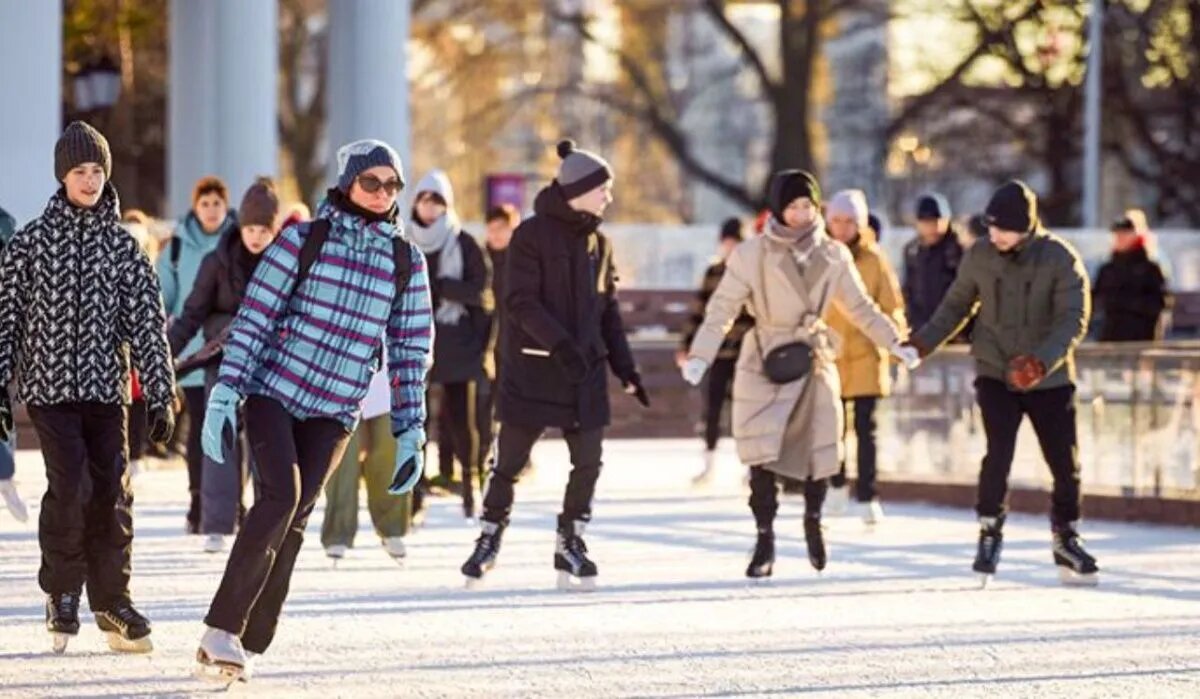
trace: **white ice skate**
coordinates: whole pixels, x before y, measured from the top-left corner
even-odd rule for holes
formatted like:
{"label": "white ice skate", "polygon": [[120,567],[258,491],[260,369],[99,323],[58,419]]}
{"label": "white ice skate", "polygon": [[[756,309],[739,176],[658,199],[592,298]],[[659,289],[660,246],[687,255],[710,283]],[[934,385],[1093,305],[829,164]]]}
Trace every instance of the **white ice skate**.
{"label": "white ice skate", "polygon": [[878,525],[884,521],[885,517],[884,511],[878,497],[866,503],[860,503],[864,523],[870,526]]}
{"label": "white ice skate", "polygon": [[392,537],[387,537],[383,538],[382,543],[383,547],[389,556],[390,556],[398,562],[403,562],[407,554],[406,546],[403,537],[396,536]]}
{"label": "white ice skate", "polygon": [[325,550],[326,555],[331,561],[332,567],[336,569],[338,567],[339,563],[345,556],[348,550],[348,546],[337,544],[328,546]]}
{"label": "white ice skate", "polygon": [[255,665],[257,664],[257,658],[261,657],[260,654],[248,651],[245,651],[246,661],[238,681],[243,683],[247,683],[251,681]]}
{"label": "white ice skate", "polygon": [[206,538],[203,547],[203,552],[210,554],[214,554],[222,552],[225,547],[225,536],[220,534],[209,534]]}
{"label": "white ice skate", "polygon": [[827,494],[822,510],[825,515],[830,516],[839,517],[845,515],[848,509],[849,503],[848,486],[830,487]]}
{"label": "white ice skate", "polygon": [[706,450],[703,456],[704,465],[702,471],[692,478],[692,486],[699,488],[707,486],[711,484],[715,475],[715,463],[716,459],[714,451]]}
{"label": "white ice skate", "polygon": [[19,522],[27,522],[28,518],[28,511],[25,503],[18,492],[12,479],[0,480],[0,495],[10,513]]}
{"label": "white ice skate", "polygon": [[226,631],[210,627],[204,633],[197,651],[198,668],[195,675],[200,679],[229,686],[240,679],[245,671],[247,656],[238,637]]}

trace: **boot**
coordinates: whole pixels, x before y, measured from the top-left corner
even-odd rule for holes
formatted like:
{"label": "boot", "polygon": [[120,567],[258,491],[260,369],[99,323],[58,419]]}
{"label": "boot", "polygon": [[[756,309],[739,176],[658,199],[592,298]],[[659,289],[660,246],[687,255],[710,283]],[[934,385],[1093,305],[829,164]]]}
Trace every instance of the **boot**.
{"label": "boot", "polygon": [[755,547],[752,553],[752,557],[746,571],[746,577],[754,579],[771,577],[775,558],[775,537],[771,527],[759,527]]}

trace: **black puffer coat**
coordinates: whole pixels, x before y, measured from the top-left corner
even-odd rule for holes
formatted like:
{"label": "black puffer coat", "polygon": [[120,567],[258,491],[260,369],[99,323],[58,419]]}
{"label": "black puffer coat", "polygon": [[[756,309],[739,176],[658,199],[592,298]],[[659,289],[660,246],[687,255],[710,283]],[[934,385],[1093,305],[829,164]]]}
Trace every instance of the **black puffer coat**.
{"label": "black puffer coat", "polygon": [[178,355],[201,328],[206,342],[218,337],[232,321],[241,303],[248,283],[261,256],[254,256],[243,246],[240,230],[235,226],[224,234],[216,249],[204,258],[198,271],[195,283],[181,313],[168,327],[168,340],[173,355]]}
{"label": "black puffer coat", "polygon": [[1100,268],[1093,291],[1094,306],[1102,316],[1100,340],[1108,342],[1148,342],[1159,339],[1160,317],[1169,300],[1164,276],[1159,265],[1150,259],[1145,249],[1140,247],[1128,252],[1114,253],[1110,261]]}

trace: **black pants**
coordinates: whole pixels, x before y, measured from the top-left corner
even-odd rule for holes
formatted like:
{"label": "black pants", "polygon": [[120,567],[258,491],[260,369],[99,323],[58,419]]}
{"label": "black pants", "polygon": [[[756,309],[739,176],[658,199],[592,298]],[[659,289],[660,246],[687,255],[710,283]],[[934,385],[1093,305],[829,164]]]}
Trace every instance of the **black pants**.
{"label": "black pants", "polygon": [[[749,505],[759,529],[771,529],[778,510],[778,491],[777,482],[784,479],[773,472],[761,467],[751,467],[750,472],[750,483],[751,491]],[[820,518],[828,487],[828,479],[815,480],[810,478],[804,482],[805,516],[811,518]]]}
{"label": "black pants", "polygon": [[341,422],[330,419],[297,420],[273,399],[252,395],[245,401],[245,422],[250,445],[255,460],[260,496],[249,511],[231,550],[223,578],[211,604],[205,623],[209,626],[239,635],[246,651],[264,653],[273,639],[308,519],[327,477],[343,456],[350,434]]}
{"label": "black pants", "polygon": [[[438,413],[445,412],[445,422],[439,423],[439,429],[448,426],[449,445],[454,456],[462,464],[462,490],[464,506],[473,508],[475,500],[474,479],[478,471],[479,436],[477,426],[476,384],[472,382],[442,384],[442,395]],[[453,462],[440,455],[440,466],[443,475],[450,476],[453,472]],[[439,451],[444,443],[443,438],[439,433]],[[427,405],[430,398],[427,392]]]}
{"label": "black pants", "polygon": [[1005,514],[1009,474],[1014,456],[1017,434],[1024,415],[1029,417],[1038,439],[1044,457],[1052,472],[1053,484],[1051,519],[1055,524],[1065,524],[1079,520],[1081,507],[1080,468],[1078,459],[1075,396],[1074,386],[1021,393],[1012,391],[1001,381],[980,377],[975,384],[987,441],[987,453],[983,460],[979,480],[977,512],[982,517],[997,517]]}
{"label": "black pants", "polygon": [[[877,454],[876,441],[877,425],[875,413],[879,398],[874,397],[860,397],[842,401],[845,412],[853,412],[854,418],[853,424],[857,442],[857,461],[856,500],[861,503],[871,502],[877,495],[876,485],[877,473]],[[847,484],[847,470],[844,454],[839,473],[832,477],[830,485],[840,488]],[[847,436],[850,422],[846,419],[843,423],[843,442]]]}
{"label": "black pants", "polygon": [[[545,430],[510,424],[501,424],[498,437],[497,456],[485,489],[483,519],[489,522],[507,524],[514,498],[514,486],[528,462],[532,448]],[[560,515],[560,521],[590,521],[592,501],[602,464],[603,428],[582,431],[567,430],[563,432],[570,454],[572,466]]]}
{"label": "black pants", "polygon": [[49,486],[43,498],[39,522],[39,541],[42,553],[39,584],[47,594],[80,593],[86,581],[89,604],[93,610],[104,610],[129,597],[132,542],[132,496],[127,473],[127,411],[123,406],[92,403],[79,403],[50,406],[29,406],[29,414],[39,437]]}
{"label": "black pants", "polygon": [[187,522],[190,532],[198,534],[200,525],[203,464],[203,455],[201,441],[207,394],[204,386],[183,388],[185,408],[188,416],[188,427],[186,447],[186,458],[188,474],[188,486],[190,497],[190,503],[187,515]]}
{"label": "black pants", "polygon": [[716,448],[720,435],[721,418],[723,409],[730,396],[730,389],[735,373],[736,359],[717,359],[713,364],[708,374],[708,381],[705,396],[705,430],[704,434],[706,449],[711,451]]}
{"label": "black pants", "polygon": [[[476,390],[476,427],[478,450],[476,461],[477,473],[488,468],[488,458],[490,454],[495,431],[493,421],[495,400],[492,383],[486,380],[475,382]],[[454,473],[455,447],[451,416],[444,400],[437,413],[438,450],[439,456],[439,473],[449,480]]]}
{"label": "black pants", "polygon": [[128,428],[130,461],[137,461],[143,458],[147,451],[148,439],[148,423],[147,406],[144,399],[134,399],[129,408],[129,423]]}

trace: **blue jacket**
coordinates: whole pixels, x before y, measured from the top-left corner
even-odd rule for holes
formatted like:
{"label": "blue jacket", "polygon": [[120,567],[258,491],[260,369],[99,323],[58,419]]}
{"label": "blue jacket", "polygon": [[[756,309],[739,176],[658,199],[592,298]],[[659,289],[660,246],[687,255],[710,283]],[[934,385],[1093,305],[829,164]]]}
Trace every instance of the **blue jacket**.
{"label": "blue jacket", "polygon": [[[160,253],[156,268],[162,290],[164,305],[170,322],[182,314],[187,299],[194,287],[199,269],[205,257],[215,250],[224,234],[237,226],[236,218],[231,211],[216,233],[206,234],[196,216],[190,213],[176,227],[173,239],[168,241]],[[204,386],[204,372],[193,372],[179,380],[179,385],[184,388]],[[179,352],[182,357],[192,354],[203,346],[204,339],[198,336]],[[172,260],[171,250],[176,238],[179,242],[179,253],[177,266]]]}

